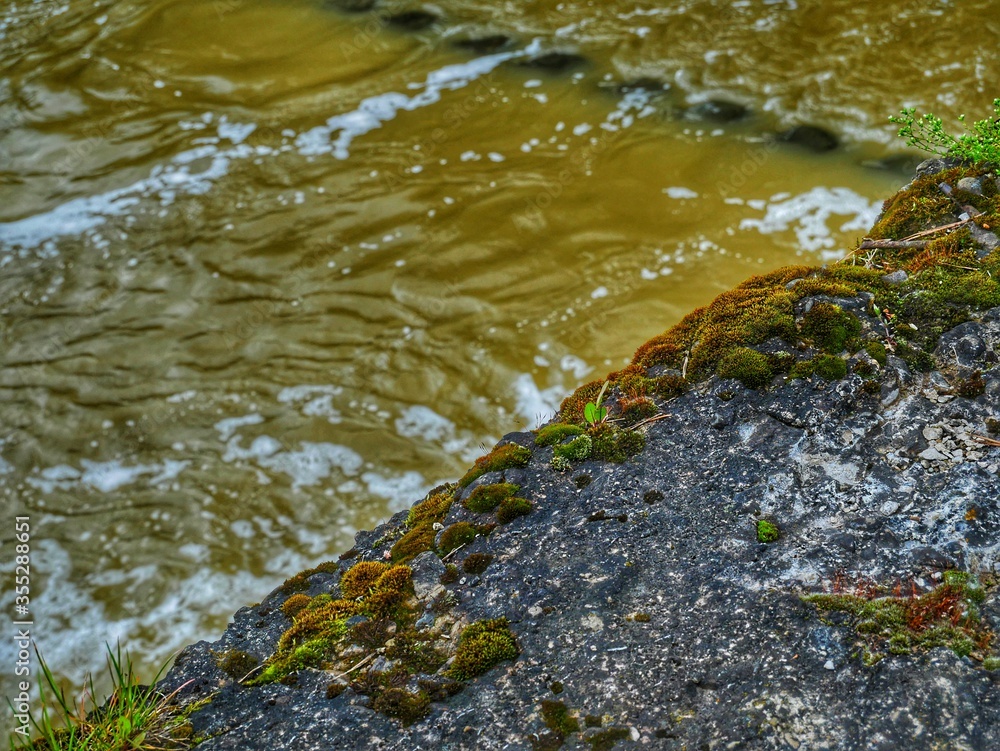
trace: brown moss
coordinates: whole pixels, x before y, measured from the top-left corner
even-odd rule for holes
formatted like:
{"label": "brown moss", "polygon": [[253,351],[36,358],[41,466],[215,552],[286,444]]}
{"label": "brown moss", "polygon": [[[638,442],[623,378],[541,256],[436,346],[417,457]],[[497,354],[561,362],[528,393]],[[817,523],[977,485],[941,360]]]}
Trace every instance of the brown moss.
{"label": "brown moss", "polygon": [[408,532],[395,543],[390,552],[390,556],[393,563],[406,563],[421,553],[432,549],[436,535],[431,523],[423,523]]}
{"label": "brown moss", "polygon": [[216,663],[217,667],[236,681],[242,680],[246,676],[259,665],[259,660],[254,656],[244,651],[231,649],[224,652],[216,657]]}
{"label": "brown moss", "polygon": [[463,569],[466,573],[474,575],[480,575],[485,572],[494,559],[494,556],[489,554],[475,553],[466,556],[463,562]]}
{"label": "brown moss", "polygon": [[375,582],[390,568],[386,563],[375,561],[360,561],[345,572],[340,581],[342,596],[346,599],[352,600],[366,595],[374,588]]}
{"label": "brown moss", "polygon": [[399,720],[404,727],[414,723],[428,714],[430,706],[430,699],[424,691],[411,692],[401,688],[392,687],[381,691],[372,703],[372,709],[376,711]]}
{"label": "brown moss", "polygon": [[310,603],[312,598],[303,594],[294,594],[287,599],[281,606],[281,610],[287,617],[292,618]]}
{"label": "brown moss", "polygon": [[500,505],[497,512],[497,519],[502,524],[507,524],[515,519],[528,514],[532,511],[532,503],[526,499],[517,497],[508,497],[503,500]]}
{"label": "brown moss", "polygon": [[632,425],[658,413],[658,409],[654,401],[645,395],[632,398],[624,398],[619,402],[620,416],[626,425]]}
{"label": "brown moss", "polygon": [[559,417],[560,421],[566,423],[584,423],[584,410],[587,403],[595,401],[603,385],[604,381],[592,381],[580,387],[563,401],[560,408]]}

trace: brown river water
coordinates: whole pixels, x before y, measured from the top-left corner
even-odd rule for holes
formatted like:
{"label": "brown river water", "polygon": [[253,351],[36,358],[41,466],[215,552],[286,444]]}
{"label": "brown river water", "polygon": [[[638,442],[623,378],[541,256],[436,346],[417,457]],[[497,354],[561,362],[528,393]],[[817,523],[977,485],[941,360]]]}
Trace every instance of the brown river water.
{"label": "brown river water", "polygon": [[[748,275],[789,263],[834,261],[862,235],[915,161],[886,119],[904,106],[982,117],[999,91],[997,2],[860,3],[848,0],[527,2],[441,1],[430,16],[398,15],[421,6],[396,0],[354,13],[318,0],[2,0],[0,16],[0,470],[2,571],[13,572],[13,515],[31,517],[31,631],[46,658],[73,684],[103,665],[102,645],[121,640],[145,675],[183,645],[219,633],[235,609],[260,598],[287,576],[348,549],[355,530],[371,527],[463,468],[504,433],[543,421],[572,388],[624,363],[639,344]],[[822,153],[773,137],[797,125],[819,125],[837,136],[839,147]],[[13,643],[0,640],[0,691],[11,693]],[[12,578],[5,575],[0,614],[14,618]]]}

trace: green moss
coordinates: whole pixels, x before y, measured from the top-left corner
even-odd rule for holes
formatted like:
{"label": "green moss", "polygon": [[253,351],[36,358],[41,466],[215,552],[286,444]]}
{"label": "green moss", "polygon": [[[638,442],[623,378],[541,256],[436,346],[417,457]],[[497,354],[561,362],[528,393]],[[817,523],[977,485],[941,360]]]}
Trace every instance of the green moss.
{"label": "green moss", "polygon": [[459,482],[459,487],[466,487],[481,476],[489,472],[500,471],[511,468],[526,466],[531,459],[531,450],[515,444],[505,444],[495,448],[488,454],[476,460],[474,467],[468,471]]}
{"label": "green moss", "polygon": [[480,575],[484,573],[494,559],[494,556],[489,554],[474,553],[467,556],[463,562],[463,569],[466,573],[474,575]]}
{"label": "green moss", "polygon": [[548,728],[558,735],[565,737],[571,733],[577,732],[581,729],[579,723],[563,702],[554,700],[541,700],[541,712],[543,720]]}
{"label": "green moss", "polygon": [[645,437],[639,432],[621,428],[609,423],[604,423],[591,427],[588,433],[592,441],[591,458],[597,460],[621,463],[640,452],[645,447]]}
{"label": "green moss", "polygon": [[775,542],[780,538],[780,529],[772,522],[768,520],[762,519],[757,521],[756,528],[757,538],[759,542],[767,544]]}
{"label": "green moss", "polygon": [[864,344],[865,351],[882,367],[885,367],[887,360],[887,351],[883,343],[879,341],[869,341]]}
{"label": "green moss", "polygon": [[531,502],[526,499],[517,497],[511,497],[503,500],[500,505],[497,512],[497,519],[502,524],[506,524],[519,517],[529,514],[533,508]]}
{"label": "green moss", "polygon": [[750,389],[764,389],[771,381],[774,375],[769,358],[765,355],[748,347],[736,347],[727,353],[719,362],[716,369],[717,375],[721,378],[729,378],[738,380]]}
{"label": "green moss", "polygon": [[874,664],[887,653],[902,655],[945,646],[959,655],[981,660],[989,659],[993,633],[980,618],[978,604],[985,596],[983,590],[966,572],[947,571],[942,584],[919,596],[880,596],[870,588],[859,594],[818,594],[803,596],[804,600],[814,605],[821,613],[834,612],[848,614],[849,622],[863,643],[865,664]]}
{"label": "green moss", "polygon": [[611,751],[618,741],[629,739],[631,737],[630,732],[627,728],[609,728],[596,733],[592,735],[587,739],[590,744],[593,751]]}
{"label": "green moss", "polygon": [[411,692],[401,688],[390,687],[381,691],[372,703],[372,709],[376,711],[399,720],[404,727],[409,725],[425,717],[429,712],[431,700],[424,691]]}
{"label": "green moss", "polygon": [[575,436],[567,443],[556,445],[554,449],[554,457],[558,457],[564,459],[568,462],[581,461],[585,459],[590,455],[593,444],[591,437],[585,434]]}
{"label": "green moss", "polygon": [[457,680],[467,680],[482,674],[499,663],[516,658],[519,652],[516,642],[506,619],[494,619],[474,622],[465,628],[460,636],[454,662],[449,672],[449,676]]}
{"label": "green moss", "polygon": [[439,551],[441,555],[446,555],[456,549],[473,541],[477,535],[477,531],[473,525],[467,522],[456,522],[445,529],[441,534],[438,544]]}
{"label": "green moss", "polygon": [[815,374],[829,381],[838,380],[844,378],[847,374],[847,362],[840,357],[835,355],[818,355],[813,361]]}
{"label": "green moss", "polygon": [[590,728],[598,728],[603,725],[603,721],[601,717],[596,715],[591,715],[587,714],[584,719],[585,727]]}
{"label": "green moss", "polygon": [[499,483],[495,484],[482,485],[473,489],[469,495],[463,502],[465,508],[476,513],[484,513],[494,510],[504,498],[512,497],[519,490],[519,486],[511,483]]}
{"label": "green moss", "polygon": [[818,302],[802,318],[802,334],[813,343],[816,348],[831,354],[838,354],[844,350],[849,338],[856,337],[861,333],[861,325],[857,317],[834,304]]}
{"label": "green moss", "polygon": [[218,668],[235,680],[238,681],[242,679],[259,665],[259,660],[251,654],[240,650],[231,649],[224,652],[216,657],[216,664]]}
{"label": "green moss", "polygon": [[538,430],[535,437],[535,444],[541,446],[554,445],[562,442],[565,438],[583,434],[584,430],[577,425],[562,423],[554,423]]}
{"label": "green moss", "polygon": [[899,342],[897,348],[897,354],[907,365],[912,371],[919,372],[929,372],[935,369],[936,363],[931,354],[904,342]]}

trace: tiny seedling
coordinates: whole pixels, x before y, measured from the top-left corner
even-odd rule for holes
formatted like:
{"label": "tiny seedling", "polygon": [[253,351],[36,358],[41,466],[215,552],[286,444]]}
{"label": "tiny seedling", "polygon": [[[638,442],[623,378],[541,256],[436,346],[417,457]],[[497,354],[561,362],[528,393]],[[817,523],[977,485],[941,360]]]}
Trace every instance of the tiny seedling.
{"label": "tiny seedling", "polygon": [[597,397],[596,402],[588,402],[585,407],[584,414],[586,421],[592,426],[605,422],[608,417],[608,411],[606,407],[601,406],[604,395],[610,382],[605,381]]}

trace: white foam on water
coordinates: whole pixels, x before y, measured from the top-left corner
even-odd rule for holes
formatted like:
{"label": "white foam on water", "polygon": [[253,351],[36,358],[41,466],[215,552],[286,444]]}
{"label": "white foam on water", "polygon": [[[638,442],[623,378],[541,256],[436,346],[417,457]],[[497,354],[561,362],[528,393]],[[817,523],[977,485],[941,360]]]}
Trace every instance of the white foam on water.
{"label": "white foam on water", "polygon": [[527,426],[532,429],[536,428],[545,422],[557,411],[562,400],[566,395],[566,390],[558,385],[544,389],[539,389],[531,375],[526,373],[518,376],[513,385],[517,414],[527,421]]}
{"label": "white foam on water", "polygon": [[397,434],[405,438],[421,438],[425,440],[441,442],[454,438],[455,434],[455,424],[450,420],[440,415],[433,410],[423,405],[413,405],[403,410],[401,416],[395,420]]}
{"label": "white foam on water", "polygon": [[218,422],[214,425],[215,429],[219,432],[221,440],[225,442],[229,440],[239,428],[248,425],[259,424],[263,422],[264,418],[258,414],[254,413],[244,416],[224,419]]}
{"label": "white foam on water", "polygon": [[328,422],[335,424],[342,422],[342,415],[332,404],[333,398],[340,395],[344,390],[340,387],[329,385],[304,385],[284,388],[278,395],[278,401],[285,404],[301,405],[300,409],[303,415],[310,416],[321,416],[326,418]]}
{"label": "white foam on water", "polygon": [[417,471],[408,471],[397,477],[389,478],[374,472],[364,472],[360,478],[365,482],[369,494],[389,500],[389,508],[392,513],[408,508],[416,501],[425,496],[433,486]]}
{"label": "white foam on water", "polygon": [[[127,216],[142,199],[155,198],[164,207],[173,203],[179,195],[202,195],[208,193],[218,180],[229,174],[233,161],[273,155],[290,150],[291,144],[273,148],[261,145],[251,146],[244,141],[258,127],[253,123],[231,123],[224,114],[218,119],[215,136],[198,138],[194,147],[178,154],[165,164],[155,166],[147,177],[119,189],[73,199],[44,212],[10,222],[0,223],[0,243],[13,248],[35,248],[59,238],[86,236],[99,241],[98,229],[112,216]],[[364,99],[355,110],[329,118],[326,123],[299,134],[287,130],[286,138],[294,138],[295,147],[305,156],[331,154],[339,159],[347,159],[352,140],[378,128],[402,111],[412,111],[439,102],[443,93],[463,88],[509,59],[537,52],[539,45],[534,41],[527,49],[487,56],[430,72],[423,83],[411,85],[423,91],[413,96],[392,92]],[[181,130],[192,130],[193,124],[181,123]],[[207,122],[214,116],[206,113]]]}
{"label": "white foam on water", "polygon": [[573,377],[578,380],[581,380],[594,370],[591,366],[582,359],[575,355],[567,354],[560,359],[560,366],[563,371],[572,373]]}
{"label": "white foam on water", "polygon": [[337,115],[328,119],[324,125],[315,127],[298,135],[294,143],[300,153],[307,156],[330,154],[341,160],[347,159],[353,140],[381,127],[385,123],[393,119],[402,111],[413,111],[439,102],[444,92],[457,90],[465,87],[475,80],[491,72],[505,61],[528,54],[534,54],[540,47],[536,40],[525,51],[514,51],[485,56],[462,63],[449,65],[429,73],[422,84],[411,84],[412,88],[423,89],[412,96],[396,92],[388,92],[364,99],[354,111]]}
{"label": "white foam on water", "polygon": [[156,486],[177,478],[191,463],[186,460],[165,460],[161,463],[130,465],[124,465],[121,460],[99,462],[83,459],[81,463],[82,470],[66,465],[59,465],[41,470],[38,474],[27,478],[28,484],[47,494],[59,490],[87,489],[105,493],[113,492],[125,486],[134,484],[146,476],[149,485]]}
{"label": "white foam on water", "polygon": [[[61,237],[91,235],[111,216],[124,216],[145,197],[158,198],[161,206],[171,205],[180,194],[201,195],[208,193],[216,181],[229,173],[231,161],[256,155],[259,151],[231,138],[243,139],[257,126],[250,124],[230,124],[223,115],[217,125],[219,137],[204,139],[210,141],[177,154],[169,163],[155,166],[148,176],[128,186],[100,194],[73,199],[50,210],[12,222],[0,223],[0,243],[13,247],[31,248]],[[218,147],[222,139],[230,140],[233,145],[227,149]]]}
{"label": "white foam on water", "polygon": [[[763,234],[783,232],[793,229],[799,245],[806,250],[821,253],[824,258],[835,258],[840,256],[829,223],[832,217],[847,217],[838,228],[839,232],[864,231],[878,218],[880,202],[872,202],[850,189],[841,187],[836,188],[816,187],[805,193],[796,196],[778,195],[767,201],[764,216],[759,219],[746,218],[741,221],[740,229],[756,229]],[[749,206],[756,208],[755,202],[746,202]]]}
{"label": "white foam on water", "polygon": [[699,194],[688,188],[681,186],[673,186],[663,189],[663,192],[673,199],[678,200],[691,199],[698,198]]}
{"label": "white foam on water", "polygon": [[[165,576],[176,577],[176,569],[153,565],[88,573],[82,581],[78,565],[55,539],[41,537],[33,542],[33,553],[46,564],[32,586],[31,610],[35,622],[46,626],[33,635],[45,660],[78,682],[88,671],[96,676],[105,676],[105,645],[123,644],[148,667],[161,665],[179,645],[190,644],[204,638],[216,638],[219,626],[211,620],[223,619],[241,605],[258,599],[290,571],[298,571],[312,564],[310,560],[297,553],[282,554],[267,566],[270,576],[258,577],[244,571],[223,573],[200,567],[189,578],[179,580],[162,599],[150,601],[149,584]],[[127,615],[109,612],[104,603],[93,598],[92,592],[98,587],[114,590],[113,599]],[[0,662],[13,665],[16,645],[12,639],[0,640]],[[207,554],[202,545],[184,545],[178,551],[187,559],[198,560]],[[0,688],[8,688],[0,678]]]}

